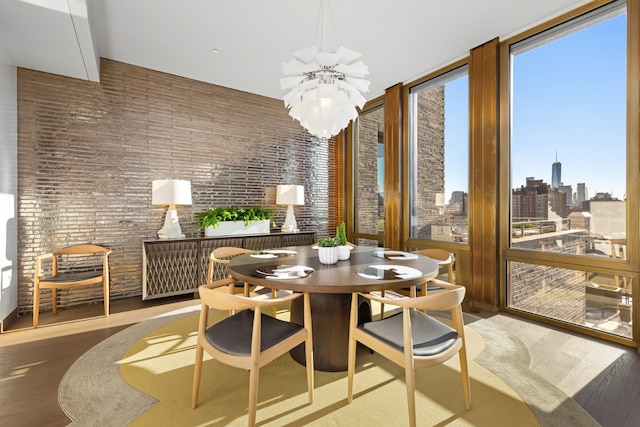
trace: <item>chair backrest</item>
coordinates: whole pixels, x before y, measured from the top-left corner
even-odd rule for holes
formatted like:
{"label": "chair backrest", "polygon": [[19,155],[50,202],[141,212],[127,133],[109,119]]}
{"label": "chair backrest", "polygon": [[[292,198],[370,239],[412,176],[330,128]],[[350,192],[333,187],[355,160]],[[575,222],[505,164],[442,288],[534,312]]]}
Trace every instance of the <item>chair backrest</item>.
{"label": "chair backrest", "polygon": [[249,249],[234,247],[220,247],[215,249],[210,253],[207,278],[207,282],[210,283],[214,281],[216,272],[222,272],[222,270],[216,270],[215,266],[216,264],[221,265],[220,269],[224,269],[224,274],[221,275],[228,278],[228,273],[226,270],[226,266],[233,257],[244,254],[255,252],[255,251]]}
{"label": "chair backrest", "polygon": [[421,310],[447,310],[456,308],[463,302],[466,291],[465,287],[448,283],[443,281],[438,281],[438,286],[444,290],[429,293],[425,296],[409,298],[385,298],[370,294],[359,294],[364,297],[382,303],[407,308]]}
{"label": "chair backrest", "polygon": [[80,245],[74,245],[58,249],[52,252],[52,271],[54,275],[62,268],[69,271],[85,270],[88,269],[94,270],[102,269],[104,274],[108,274],[108,255],[114,252],[110,249],[102,246],[90,244],[82,244]]}
{"label": "chair backrest", "polygon": [[237,311],[249,309],[255,309],[272,306],[296,299],[303,295],[302,293],[292,293],[280,298],[273,298],[265,299],[244,297],[240,294],[232,294],[228,292],[228,286],[234,283],[234,279],[230,278],[225,278],[199,287],[199,293],[202,303],[208,307],[222,310]]}
{"label": "chair backrest", "polygon": [[435,260],[442,266],[447,266],[447,273],[449,283],[454,283],[455,277],[453,270],[453,261],[454,259],[452,254],[444,250],[437,248],[429,248],[416,251],[414,252],[426,256]]}
{"label": "chair backrest", "polygon": [[101,253],[107,255],[112,252],[112,250],[99,245],[87,244],[83,244],[79,245],[74,245],[52,251],[54,255],[71,254],[84,254]]}
{"label": "chair backrest", "polygon": [[415,253],[423,255],[438,261],[445,261],[452,262],[452,257],[450,253],[441,249],[435,248],[430,248],[426,249],[415,251]]}

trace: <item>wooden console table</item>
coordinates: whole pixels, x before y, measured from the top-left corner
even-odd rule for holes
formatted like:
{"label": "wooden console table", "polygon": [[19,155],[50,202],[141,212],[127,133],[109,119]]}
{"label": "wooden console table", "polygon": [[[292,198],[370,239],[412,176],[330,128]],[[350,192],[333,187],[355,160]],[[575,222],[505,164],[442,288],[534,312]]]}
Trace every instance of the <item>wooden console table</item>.
{"label": "wooden console table", "polygon": [[[143,241],[143,265],[142,296],[143,300],[197,292],[198,287],[206,282],[209,255],[215,248],[225,246],[241,247],[256,250],[292,246],[312,245],[316,240],[316,232],[284,233],[277,232],[268,234],[256,235],[238,235],[218,237],[190,237],[182,239],[151,239]],[[214,272],[214,280],[225,278],[227,273],[220,270]]]}

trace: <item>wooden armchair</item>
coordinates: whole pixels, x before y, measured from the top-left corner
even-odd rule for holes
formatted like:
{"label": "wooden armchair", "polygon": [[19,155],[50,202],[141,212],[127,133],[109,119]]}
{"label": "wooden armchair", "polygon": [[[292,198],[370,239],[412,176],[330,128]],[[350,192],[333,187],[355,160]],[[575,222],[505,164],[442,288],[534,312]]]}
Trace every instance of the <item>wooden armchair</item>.
{"label": "wooden armchair", "polygon": [[[103,287],[105,316],[109,316],[109,275],[108,256],[113,250],[97,245],[87,244],[69,246],[49,253],[37,256],[35,270],[33,306],[33,327],[37,328],[38,324],[40,297],[40,290],[44,288],[52,289],[52,310],[55,315],[57,311],[57,290],[102,283]],[[52,260],[49,265],[45,265],[48,259]]]}
{"label": "wooden armchair", "polygon": [[[313,391],[314,387],[311,318],[309,293],[293,293],[278,299],[249,298],[235,294],[228,293],[226,288],[233,283],[233,278],[227,278],[199,287],[202,305],[199,323],[191,406],[195,409],[198,405],[198,398],[201,380],[203,359],[205,351],[220,363],[249,371],[249,390],[248,425],[252,426],[256,425],[256,413],[258,398],[259,369],[304,342],[309,403],[313,402]],[[303,296],[304,305],[303,326],[266,315],[261,312],[279,303],[288,302]],[[210,308],[233,311],[236,313],[208,327],[208,316]],[[215,380],[205,382],[209,386],[215,386]],[[220,408],[220,413],[224,413],[224,408]]]}
{"label": "wooden armchair", "polygon": [[[353,400],[353,384],[356,360],[356,343],[360,342],[375,352],[404,368],[410,425],[416,427],[415,398],[415,370],[442,363],[458,354],[461,368],[462,386],[466,411],[471,409],[470,382],[467,365],[467,360],[461,304],[465,294],[465,287],[442,282],[438,284],[443,290],[419,297],[408,297],[391,299],[378,297],[371,294],[354,293],[352,299],[348,356],[348,403]],[[402,307],[402,312],[380,320],[358,324],[358,296],[383,303]],[[422,312],[422,310],[450,310],[452,318],[451,327]],[[447,387],[451,384],[434,384],[434,387]]]}
{"label": "wooden armchair", "polygon": [[[236,247],[229,247],[228,246],[215,248],[210,254],[209,259],[207,279],[207,283],[211,283],[220,278],[219,269],[224,269],[223,277],[231,277],[227,270],[227,266],[233,257],[254,252],[253,250]],[[235,288],[240,286],[243,290],[243,295],[247,297],[249,296],[250,286],[247,282],[234,282],[229,284],[229,293],[236,293]]]}

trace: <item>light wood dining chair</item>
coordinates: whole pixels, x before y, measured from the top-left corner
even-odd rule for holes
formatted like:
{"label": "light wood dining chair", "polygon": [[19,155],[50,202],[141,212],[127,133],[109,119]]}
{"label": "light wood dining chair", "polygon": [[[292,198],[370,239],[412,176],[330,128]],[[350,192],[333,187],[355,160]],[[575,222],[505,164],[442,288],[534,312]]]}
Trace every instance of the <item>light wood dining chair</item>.
{"label": "light wood dining chair", "polygon": [[[233,258],[240,255],[252,253],[256,251],[248,249],[235,247],[220,247],[215,249],[210,253],[207,278],[207,283],[211,283],[215,280],[216,268],[224,268],[224,275],[231,277],[226,268]],[[234,294],[237,288],[243,288],[243,295],[247,297],[250,296],[251,285],[249,283],[240,281],[234,281],[229,287],[229,292]],[[276,289],[271,289],[271,298],[275,299],[278,295]],[[277,315],[277,307],[274,305],[272,309],[272,313],[274,317]]]}
{"label": "light wood dining chair", "polygon": [[102,283],[105,316],[109,316],[109,270],[108,257],[112,250],[99,245],[87,244],[69,246],[52,252],[36,256],[33,302],[33,327],[38,328],[40,304],[40,291],[47,288],[52,290],[52,310],[55,315],[57,311],[57,290]]}
{"label": "light wood dining chair", "polygon": [[444,250],[437,248],[429,248],[415,251],[414,253],[420,254],[428,257],[437,261],[440,267],[447,267],[447,281],[450,283],[455,284],[455,277],[453,269],[454,258],[452,254]]}
{"label": "light wood dining chair", "polygon": [[[441,282],[442,291],[436,292],[419,297],[385,298],[363,293],[353,293],[350,318],[348,357],[348,403],[353,400],[353,384],[355,371],[357,342],[364,344],[368,348],[404,368],[410,425],[416,427],[415,400],[415,370],[442,363],[457,354],[459,355],[463,391],[466,411],[471,409],[470,388],[461,304],[465,294],[465,287]],[[386,318],[358,325],[358,296],[382,303],[401,307],[403,311]],[[452,327],[419,310],[451,310]],[[448,385],[438,384],[438,388]]]}
{"label": "light wood dining chair", "polygon": [[[211,283],[220,278],[222,278],[218,276],[231,277],[227,270],[227,266],[234,257],[244,254],[255,252],[255,251],[248,249],[236,247],[229,247],[225,246],[216,248],[210,253],[208,266],[207,279],[207,283]],[[243,294],[244,296],[248,297],[250,293],[250,286],[247,282],[235,281],[229,285],[229,293],[236,293],[236,288],[242,288]]]}
{"label": "light wood dining chair", "polygon": [[[312,339],[310,302],[308,293],[294,293],[275,299],[250,298],[226,292],[233,279],[229,278],[198,287],[202,303],[198,330],[192,398],[192,408],[197,408],[202,371],[204,350],[223,364],[249,371],[249,426],[255,426],[258,395],[259,369],[304,342],[309,403],[313,403],[313,391],[314,385]],[[263,314],[262,310],[284,302],[289,302],[302,296],[304,305],[303,326]],[[235,313],[211,326],[207,326],[210,308],[235,311]],[[216,381],[206,382],[213,386]]]}
{"label": "light wood dining chair", "polygon": [[[414,253],[426,256],[438,262],[439,268],[443,266],[447,268],[447,273],[448,283],[454,284],[455,278],[453,267],[454,259],[453,254],[438,248],[429,248],[416,251]],[[434,278],[425,283],[407,288],[402,288],[394,290],[399,294],[412,297],[419,296],[425,296],[428,291],[434,291],[441,290],[437,283],[441,281],[436,278]],[[381,306],[381,317],[384,317],[384,303]],[[383,291],[380,295],[385,296],[385,292]]]}

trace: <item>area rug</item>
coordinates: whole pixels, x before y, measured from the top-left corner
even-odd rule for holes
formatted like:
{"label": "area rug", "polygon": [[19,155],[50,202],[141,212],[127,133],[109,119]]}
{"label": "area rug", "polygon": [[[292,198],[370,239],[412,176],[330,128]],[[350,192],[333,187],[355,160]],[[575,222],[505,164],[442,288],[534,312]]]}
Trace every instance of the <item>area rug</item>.
{"label": "area rug", "polygon": [[[91,349],[75,362],[65,375],[59,387],[59,404],[75,426],[238,426],[247,424],[248,372],[228,367],[205,356],[198,409],[191,409],[191,394],[199,305],[191,308],[142,322],[111,337]],[[457,356],[443,365],[416,371],[417,423],[422,426],[598,426],[597,422],[572,399],[528,368],[530,360],[525,346],[515,337],[485,319],[465,315],[466,331],[471,381],[472,411],[465,411]],[[260,370],[259,399],[257,417],[259,426],[317,426],[336,425],[375,426],[408,425],[404,370],[362,347],[358,353],[353,403],[347,404],[347,372],[315,372],[314,404],[307,404],[305,368],[286,355]],[[212,319],[226,314],[215,313]]]}

